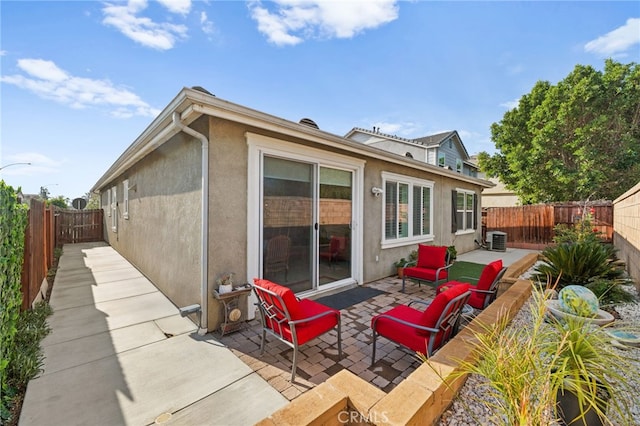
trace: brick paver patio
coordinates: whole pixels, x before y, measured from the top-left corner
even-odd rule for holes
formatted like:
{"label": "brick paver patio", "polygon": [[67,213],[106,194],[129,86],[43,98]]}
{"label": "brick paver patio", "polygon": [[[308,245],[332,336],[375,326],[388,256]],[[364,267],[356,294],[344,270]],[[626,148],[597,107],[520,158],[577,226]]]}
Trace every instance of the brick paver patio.
{"label": "brick paver patio", "polygon": [[268,336],[264,354],[260,356],[260,333],[261,327],[259,317],[249,323],[246,329],[222,337],[221,342],[228,346],[237,356],[288,399],[292,400],[343,369],[347,369],[367,381],[388,392],[417,368],[420,364],[415,355],[382,337],[378,338],[375,364],[371,367],[372,335],[370,323],[373,316],[400,304],[406,304],[413,300],[432,300],[436,292],[431,286],[408,283],[405,294],[401,293],[401,279],[390,277],[365,285],[387,292],[342,310],[342,341],[343,357],[339,360],[336,345],[337,337],[335,332],[328,333],[301,346],[299,353],[296,380],[292,383],[290,379],[293,350],[273,337]]}

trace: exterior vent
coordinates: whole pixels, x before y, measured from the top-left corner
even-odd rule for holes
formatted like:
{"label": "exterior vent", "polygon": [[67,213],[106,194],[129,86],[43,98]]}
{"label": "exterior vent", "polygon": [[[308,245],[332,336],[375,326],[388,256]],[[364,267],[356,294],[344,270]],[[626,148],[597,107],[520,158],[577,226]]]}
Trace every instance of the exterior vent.
{"label": "exterior vent", "polygon": [[318,125],[312,120],[308,118],[303,118],[298,122],[301,124],[317,129],[319,129]]}
{"label": "exterior vent", "polygon": [[200,86],[192,86],[192,88],[191,89],[202,92],[203,93],[213,96],[216,96],[214,95],[204,88]]}

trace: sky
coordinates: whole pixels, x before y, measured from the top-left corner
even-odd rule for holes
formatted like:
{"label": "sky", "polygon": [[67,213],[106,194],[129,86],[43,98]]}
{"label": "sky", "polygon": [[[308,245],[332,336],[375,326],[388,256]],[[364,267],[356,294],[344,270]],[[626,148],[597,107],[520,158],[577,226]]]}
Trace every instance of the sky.
{"label": "sky", "polygon": [[37,193],[45,186],[51,195],[72,199],[83,196],[183,87],[202,86],[219,98],[296,122],[308,116],[323,130],[342,136],[354,127],[378,128],[383,132],[411,139],[457,129],[469,153],[496,152],[489,129],[541,80],[558,83],[579,64],[602,70],[607,57],[622,63],[640,63],[640,3],[636,1],[601,2],[431,1],[355,0],[350,1],[310,0],[246,1],[139,0],[121,1],[1,1],[0,11],[0,179],[24,193]]}

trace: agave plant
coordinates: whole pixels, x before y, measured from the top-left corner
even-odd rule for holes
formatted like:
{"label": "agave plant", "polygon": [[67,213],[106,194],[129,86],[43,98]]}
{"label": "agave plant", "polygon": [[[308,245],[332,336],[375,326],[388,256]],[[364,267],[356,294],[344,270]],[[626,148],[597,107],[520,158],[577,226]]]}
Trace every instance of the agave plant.
{"label": "agave plant", "polygon": [[624,273],[624,269],[617,261],[614,248],[598,243],[583,243],[562,244],[554,247],[547,247],[543,252],[544,262],[536,267],[534,277],[541,282],[553,281],[558,283],[558,290],[570,284],[578,285],[586,285],[597,279],[606,279],[613,280],[620,279]]}

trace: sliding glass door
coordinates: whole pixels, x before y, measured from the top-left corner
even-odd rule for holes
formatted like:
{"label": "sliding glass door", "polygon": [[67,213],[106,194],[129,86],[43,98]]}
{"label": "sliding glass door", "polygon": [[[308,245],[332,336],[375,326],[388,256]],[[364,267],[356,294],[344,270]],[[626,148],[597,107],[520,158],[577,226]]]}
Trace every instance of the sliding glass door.
{"label": "sliding glass door", "polygon": [[353,172],[325,166],[312,162],[307,162],[265,155],[263,159],[262,198],[262,277],[289,287],[296,293],[316,289],[322,286],[352,277]]}

